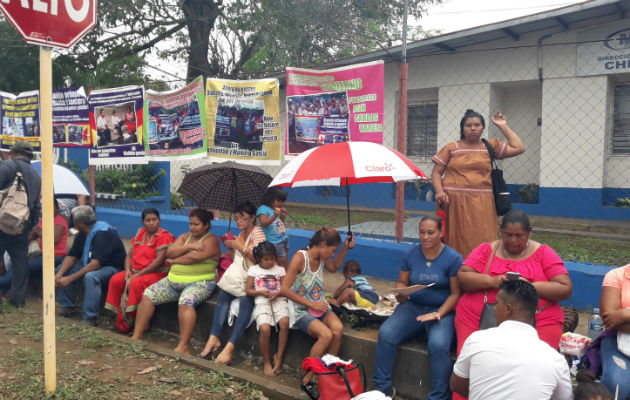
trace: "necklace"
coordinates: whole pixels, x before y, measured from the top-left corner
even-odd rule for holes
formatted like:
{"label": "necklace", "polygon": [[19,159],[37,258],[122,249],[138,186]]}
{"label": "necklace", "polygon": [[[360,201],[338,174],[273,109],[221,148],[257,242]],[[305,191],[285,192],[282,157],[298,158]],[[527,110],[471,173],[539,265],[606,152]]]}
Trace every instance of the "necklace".
{"label": "necklace", "polygon": [[425,262],[426,266],[430,268],[434,260],[439,257],[444,246],[444,245],[445,244],[441,243],[439,248],[434,257],[431,258],[427,256],[423,249],[422,252],[425,257],[427,261]]}
{"label": "necklace", "polygon": [[[514,261],[518,261],[514,259],[508,254],[512,254],[507,251],[502,242],[502,249],[504,254],[509,260]],[[527,251],[530,241],[528,240],[525,247],[521,253],[516,256],[516,257],[520,259],[525,253]]]}

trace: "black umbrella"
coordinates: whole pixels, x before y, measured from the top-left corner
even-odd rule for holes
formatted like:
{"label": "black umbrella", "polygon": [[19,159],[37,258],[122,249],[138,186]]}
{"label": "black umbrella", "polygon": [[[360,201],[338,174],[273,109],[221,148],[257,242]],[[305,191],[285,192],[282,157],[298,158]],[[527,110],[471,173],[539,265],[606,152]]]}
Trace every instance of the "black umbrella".
{"label": "black umbrella", "polygon": [[231,161],[206,165],[195,169],[187,173],[177,191],[188,198],[201,208],[214,209],[230,212],[240,203],[250,200],[256,207],[261,204],[263,195],[272,179],[272,177],[259,167],[238,163]]}

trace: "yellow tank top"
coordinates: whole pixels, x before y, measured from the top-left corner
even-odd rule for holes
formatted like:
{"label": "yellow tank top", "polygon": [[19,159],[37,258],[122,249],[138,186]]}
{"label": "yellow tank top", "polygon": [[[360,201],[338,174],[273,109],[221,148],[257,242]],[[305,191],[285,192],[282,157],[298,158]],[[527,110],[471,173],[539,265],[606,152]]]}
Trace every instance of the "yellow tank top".
{"label": "yellow tank top", "polygon": [[[211,258],[208,258],[194,264],[172,264],[168,277],[171,281],[179,283],[191,283],[208,280],[214,280],[218,261]],[[198,240],[201,242],[211,233],[208,232]],[[189,235],[185,242],[187,245],[193,235]]]}

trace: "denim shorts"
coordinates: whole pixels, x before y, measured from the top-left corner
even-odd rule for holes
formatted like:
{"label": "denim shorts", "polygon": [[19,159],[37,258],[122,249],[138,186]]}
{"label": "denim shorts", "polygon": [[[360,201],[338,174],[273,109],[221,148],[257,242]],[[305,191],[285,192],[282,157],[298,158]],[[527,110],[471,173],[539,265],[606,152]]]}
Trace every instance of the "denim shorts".
{"label": "denim shorts", "polygon": [[319,317],[315,317],[311,315],[310,314],[303,317],[297,321],[295,322],[294,327],[304,332],[304,333],[308,333],[307,330],[309,325],[315,320],[320,320],[323,324],[323,322],[325,318],[331,311],[327,311],[326,313]]}
{"label": "denim shorts", "polygon": [[288,255],[288,238],[279,243],[275,244],[274,244],[276,251],[276,256],[279,257],[287,257]]}

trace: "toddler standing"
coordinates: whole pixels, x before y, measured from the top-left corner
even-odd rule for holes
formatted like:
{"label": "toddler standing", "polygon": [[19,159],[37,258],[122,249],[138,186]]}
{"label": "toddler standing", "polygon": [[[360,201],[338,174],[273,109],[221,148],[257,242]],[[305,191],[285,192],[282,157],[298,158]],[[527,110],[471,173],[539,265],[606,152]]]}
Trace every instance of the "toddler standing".
{"label": "toddler standing", "polygon": [[[274,376],[281,373],[282,360],[288,342],[289,326],[289,312],[287,298],[280,296],[281,282],[286,273],[284,268],[276,264],[276,247],[266,240],[254,248],[253,255],[258,264],[249,268],[246,289],[247,295],[255,297],[255,307],[253,313],[259,332],[259,344],[262,355],[264,367],[265,376]],[[278,351],[273,357],[273,365],[270,356],[270,342],[271,326],[279,326]]]}

